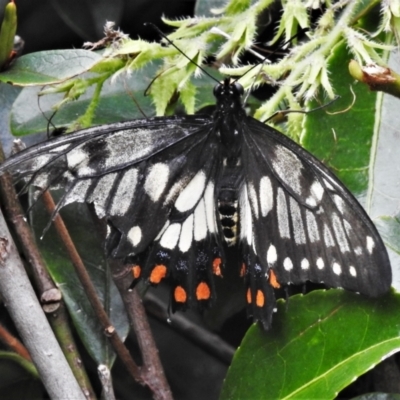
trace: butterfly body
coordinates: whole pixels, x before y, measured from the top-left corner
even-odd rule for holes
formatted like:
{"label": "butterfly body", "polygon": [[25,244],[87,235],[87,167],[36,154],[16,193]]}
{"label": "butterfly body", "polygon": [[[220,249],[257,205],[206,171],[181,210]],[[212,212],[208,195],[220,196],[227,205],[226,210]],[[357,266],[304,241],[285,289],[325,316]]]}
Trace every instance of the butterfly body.
{"label": "butterfly body", "polygon": [[[372,296],[384,294],[391,286],[391,268],[385,247],[373,223],[352,195],[324,165],[295,143],[277,131],[246,115],[241,102],[243,91],[240,85],[226,80],[213,91],[218,102],[214,116],[163,117],[132,121],[91,128],[38,145],[12,157],[0,167],[0,173],[9,170],[18,178],[27,177],[31,183],[43,189],[50,187],[65,187],[65,194],[55,210],[73,202],[93,203],[97,215],[108,222],[107,248],[111,256],[131,265],[135,284],[140,279],[157,286],[164,278],[170,281],[173,309],[183,309],[193,306],[202,309],[211,305],[215,298],[214,280],[223,277],[224,268],[235,268],[244,279],[249,315],[268,329],[271,323],[275,302],[274,289],[282,285],[303,283],[307,281],[322,282],[332,287],[341,287]],[[236,265],[226,265],[226,252],[233,248],[240,250]]]}

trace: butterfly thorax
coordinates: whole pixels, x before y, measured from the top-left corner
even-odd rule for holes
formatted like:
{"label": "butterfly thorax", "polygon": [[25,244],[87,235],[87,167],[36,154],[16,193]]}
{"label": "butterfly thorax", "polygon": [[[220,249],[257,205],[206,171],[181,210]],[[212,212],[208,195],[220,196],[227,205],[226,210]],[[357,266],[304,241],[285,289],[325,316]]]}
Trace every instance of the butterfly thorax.
{"label": "butterfly thorax", "polygon": [[217,107],[213,117],[214,121],[214,131],[219,139],[222,146],[221,150],[223,155],[226,160],[227,165],[232,166],[236,165],[237,161],[240,156],[240,151],[242,147],[242,124],[246,116],[245,111],[242,105],[241,98],[243,94],[243,87],[236,82],[231,83],[229,79],[225,79],[222,83],[218,84],[214,89],[214,94],[217,100]]}

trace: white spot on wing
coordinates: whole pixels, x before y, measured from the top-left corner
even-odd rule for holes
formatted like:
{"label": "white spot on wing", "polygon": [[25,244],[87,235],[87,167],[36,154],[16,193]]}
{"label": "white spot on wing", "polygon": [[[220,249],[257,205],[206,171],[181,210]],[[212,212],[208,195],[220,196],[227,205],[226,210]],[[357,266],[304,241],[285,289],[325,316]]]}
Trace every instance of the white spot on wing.
{"label": "white spot on wing", "polygon": [[63,206],[75,202],[84,202],[86,197],[87,192],[91,184],[90,178],[85,180],[82,180],[78,181],[68,193],[65,198],[63,204]]}
{"label": "white spot on wing", "polygon": [[315,216],[310,210],[306,209],[306,216],[307,230],[310,242],[313,243],[320,240],[320,237],[317,222]]}
{"label": "white spot on wing", "polygon": [[179,240],[179,248],[182,253],[187,252],[190,248],[192,243],[193,237],[193,222],[194,218],[192,213],[185,221],[182,226],[182,227]]}
{"label": "white spot on wing", "polygon": [[350,251],[349,245],[344,231],[340,219],[336,213],[332,213],[332,219],[333,229],[337,240],[341,251],[342,253]]}
{"label": "white spot on wing", "polygon": [[341,266],[336,262],[334,262],[332,267],[333,271],[336,275],[340,275],[342,271],[341,268]]}
{"label": "white spot on wing", "polygon": [[334,241],[330,230],[328,226],[328,225],[325,224],[324,227],[324,239],[326,247],[333,247],[335,246],[335,242]]}
{"label": "white spot on wing", "polygon": [[354,248],[354,253],[357,255],[361,255],[362,253],[362,248],[359,246],[358,246]]}
{"label": "white spot on wing", "polygon": [[240,237],[243,241],[245,239],[250,246],[251,246],[253,233],[252,228],[252,218],[250,206],[247,195],[247,188],[244,184],[240,196]]}
{"label": "white spot on wing", "polygon": [[301,171],[303,167],[303,163],[301,161],[294,153],[282,146],[278,145],[274,148],[275,152],[275,158],[272,162],[272,166],[275,172],[281,180],[285,183],[292,189],[294,193],[300,196],[302,193],[302,188],[300,182],[301,175]]}
{"label": "white spot on wing", "polygon": [[277,205],[278,227],[279,233],[281,237],[282,238],[290,238],[289,222],[288,217],[288,212],[285,195],[282,189],[278,187],[277,196]]}
{"label": "white spot on wing", "polygon": [[375,246],[375,243],[373,239],[371,238],[373,237],[367,236],[366,239],[366,243],[367,249],[370,254],[372,254],[373,250]]}
{"label": "white spot on wing", "polygon": [[118,185],[118,187],[114,195],[111,206],[110,211],[110,215],[117,215],[122,216],[128,211],[129,207],[132,202],[136,188],[137,183],[138,173],[137,169],[133,169],[127,170],[124,174]]}
{"label": "white spot on wing", "polygon": [[154,202],[158,201],[164,190],[168,182],[169,174],[169,168],[167,164],[161,163],[155,163],[150,169],[147,174],[146,179],[144,185],[144,189],[149,196]]}
{"label": "white spot on wing", "polygon": [[142,237],[142,232],[139,226],[135,226],[130,229],[127,235],[128,240],[130,241],[133,246],[137,246],[140,242]]}
{"label": "white spot on wing", "polygon": [[181,179],[173,184],[168,193],[165,199],[164,204],[164,205],[168,205],[170,202],[175,200],[176,196],[180,193],[184,186],[186,181],[185,179]]}
{"label": "white spot on wing", "polygon": [[309,262],[305,257],[301,262],[301,269],[305,270],[309,269],[310,264]]}
{"label": "white spot on wing", "polygon": [[258,219],[259,217],[259,210],[257,193],[256,192],[253,184],[252,183],[248,183],[248,195],[252,206],[253,212],[256,218]]}
{"label": "white spot on wing", "polygon": [[86,166],[89,160],[89,156],[87,152],[82,149],[82,148],[79,147],[72,150],[66,154],[67,164],[70,169],[77,169]]}
{"label": "white spot on wing", "polygon": [[327,188],[327,189],[332,191],[336,190],[334,188],[328,180],[324,179],[323,180],[324,184]]}
{"label": "white spot on wing", "polygon": [[195,210],[194,217],[194,237],[196,241],[199,241],[205,239],[207,235],[206,211],[205,208],[204,200],[202,198],[198,204]]}
{"label": "white spot on wing", "polygon": [[350,266],[349,269],[349,273],[350,271],[351,276],[356,277],[357,275],[357,274],[356,270],[354,266]]}
{"label": "white spot on wing", "polygon": [[162,236],[160,241],[160,245],[165,248],[171,250],[175,248],[179,238],[181,229],[181,224],[177,223],[172,223],[166,230]]}
{"label": "white spot on wing", "polygon": [[338,195],[334,195],[333,198],[333,200],[338,210],[341,214],[344,214],[344,200]]}
{"label": "white spot on wing", "polygon": [[314,207],[318,204],[319,204],[322,198],[324,193],[324,189],[320,183],[319,181],[314,181],[310,188],[310,196],[306,199],[306,203],[311,206]]}
{"label": "white spot on wing", "polygon": [[54,155],[50,154],[46,154],[44,155],[36,156],[35,158],[31,160],[31,168],[32,170],[36,170],[41,168],[45,165],[52,159],[54,158]]}
{"label": "white spot on wing", "polygon": [[277,260],[277,254],[276,249],[274,245],[270,244],[269,248],[267,252],[267,261],[269,265],[273,265]]}
{"label": "white spot on wing", "polygon": [[207,222],[208,229],[211,233],[215,232],[217,228],[217,224],[215,216],[215,205],[214,190],[214,186],[213,182],[209,182],[206,189],[204,197],[205,206]]}
{"label": "white spot on wing", "polygon": [[206,179],[206,175],[203,171],[199,171],[182,191],[179,195],[175,203],[175,207],[178,211],[183,212],[189,211],[196,205],[203,193],[205,188]]}
{"label": "white spot on wing", "polygon": [[283,266],[286,271],[289,271],[293,269],[293,264],[290,258],[288,257],[287,257],[284,259]]}
{"label": "white spot on wing", "polygon": [[324,268],[325,264],[322,258],[320,257],[319,257],[316,262],[316,264],[318,268],[318,269],[322,270]]}
{"label": "white spot on wing", "polygon": [[93,191],[89,196],[87,202],[94,204],[96,213],[100,217],[98,218],[103,218],[106,214],[106,210],[105,210],[110,191],[112,188],[117,175],[117,173],[111,173],[101,177]]}
{"label": "white spot on wing", "polygon": [[343,225],[344,223],[345,230],[348,236],[351,236],[352,234],[352,227],[348,221],[347,220],[343,220]]}
{"label": "white spot on wing", "polygon": [[299,206],[297,202],[294,198],[290,197],[290,213],[292,221],[294,237],[296,245],[297,244],[305,244],[306,242],[304,229],[301,215],[301,211]]}
{"label": "white spot on wing", "polygon": [[261,178],[260,183],[260,190],[259,194],[260,200],[259,198],[260,203],[261,215],[264,217],[266,217],[273,207],[273,190],[270,178],[267,176],[265,176]]}

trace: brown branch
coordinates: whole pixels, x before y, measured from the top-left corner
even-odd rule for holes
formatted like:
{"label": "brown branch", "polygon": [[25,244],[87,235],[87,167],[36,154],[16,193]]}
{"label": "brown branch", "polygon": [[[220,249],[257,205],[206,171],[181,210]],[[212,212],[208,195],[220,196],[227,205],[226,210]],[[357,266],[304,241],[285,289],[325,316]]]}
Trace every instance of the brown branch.
{"label": "brown branch", "polygon": [[32,360],[28,351],[24,345],[13,335],[2,325],[0,323],[0,340],[7,346],[12,350],[28,361],[32,362]]}
{"label": "brown branch", "polygon": [[136,335],[141,352],[146,376],[146,381],[151,389],[155,399],[169,400],[172,399],[172,394],[165,376],[158,352],[148,321],[147,316],[140,297],[136,288],[129,291],[127,289],[132,281],[132,276],[129,269],[124,265],[115,260],[109,260],[115,283],[120,293],[126,308],[130,320]]}
{"label": "brown branch", "polygon": [[[64,223],[59,214],[54,219],[53,223],[74,267],[78,277],[101,325],[113,348],[133,378],[139,383],[143,385],[148,384],[143,378],[140,369],[133,360],[127,349],[116,331],[103,307],[101,302],[98,297],[89,275],[76,249]],[[55,208],[55,204],[53,199],[49,192],[45,192],[42,197],[43,203],[51,216]]]}
{"label": "brown branch", "polygon": [[[62,297],[61,293],[52,280],[45,266],[45,263],[37,247],[31,230],[26,221],[25,216],[14,188],[11,175],[7,173],[0,176],[1,198],[5,214],[15,230],[21,243],[22,252],[32,267],[35,282],[40,294],[40,300],[45,312],[53,312],[59,307],[59,303]],[[0,145],[0,162],[4,162],[4,154]]]}

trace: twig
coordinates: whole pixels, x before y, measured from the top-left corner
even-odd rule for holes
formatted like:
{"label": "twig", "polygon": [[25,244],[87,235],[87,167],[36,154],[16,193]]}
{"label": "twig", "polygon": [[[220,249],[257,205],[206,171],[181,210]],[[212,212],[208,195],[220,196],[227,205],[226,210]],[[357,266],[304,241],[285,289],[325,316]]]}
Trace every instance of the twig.
{"label": "twig", "polygon": [[97,398],[92,387],[91,383],[86,371],[79,352],[72,332],[68,323],[69,319],[64,302],[62,301],[57,311],[51,314],[48,314],[48,319],[57,338],[62,347],[63,352],[87,400],[91,399],[94,400]]}
{"label": "twig", "polygon": [[50,398],[58,398],[76,400],[85,398],[67,362],[44,314],[31,285],[1,212],[0,213],[0,290],[12,318],[39,372],[42,381],[45,386]]}
{"label": "twig", "polygon": [[103,389],[102,397],[106,400],[115,400],[115,395],[114,390],[112,384],[111,374],[109,369],[106,365],[102,364],[100,364],[97,369],[98,373]]}
{"label": "twig", "polygon": [[[45,263],[37,247],[31,230],[26,220],[13,185],[12,178],[8,173],[0,176],[1,195],[2,204],[4,204],[5,212],[9,221],[11,222],[21,242],[21,247],[24,255],[31,265],[36,285],[40,294],[40,300],[43,306],[44,312],[53,312],[59,307],[59,303],[61,299],[61,293],[52,280],[45,266]],[[0,146],[0,162],[4,162],[4,153]]]}
{"label": "twig", "polygon": [[13,335],[2,325],[0,323],[0,340],[12,350],[28,361],[32,362],[32,360],[25,346]]}
{"label": "twig", "polygon": [[209,354],[229,366],[231,363],[235,350],[235,349],[219,337],[218,335],[214,334],[192,322],[177,312],[171,319],[170,317],[165,309],[165,304],[158,298],[148,291],[144,299],[147,312],[161,322],[182,335],[193,343],[200,347]]}
{"label": "twig", "polygon": [[[76,249],[64,223],[59,214],[54,219],[53,223],[60,238],[67,251],[69,256],[86,294],[113,348],[118,355],[132,377],[139,383],[143,385],[147,384],[143,378],[140,369],[133,360],[127,349],[116,331],[104,309],[102,304],[98,297],[89,275]],[[49,192],[45,192],[42,197],[43,203],[51,216],[56,207],[53,199]]]}
{"label": "twig", "polygon": [[142,372],[146,381],[153,393],[154,398],[160,400],[172,400],[172,394],[165,376],[156,345],[151,332],[146,313],[139,294],[136,288],[130,291],[127,290],[132,281],[132,276],[129,269],[124,265],[115,260],[109,260],[113,276],[114,281],[120,293],[126,308],[130,320],[136,335],[141,352],[143,361],[143,367]]}

